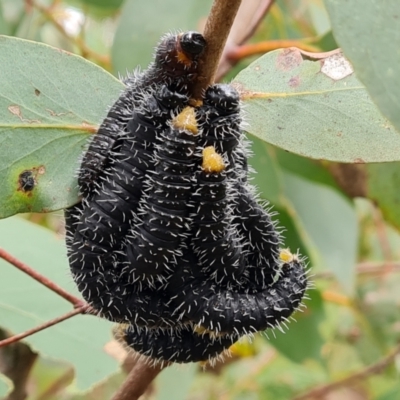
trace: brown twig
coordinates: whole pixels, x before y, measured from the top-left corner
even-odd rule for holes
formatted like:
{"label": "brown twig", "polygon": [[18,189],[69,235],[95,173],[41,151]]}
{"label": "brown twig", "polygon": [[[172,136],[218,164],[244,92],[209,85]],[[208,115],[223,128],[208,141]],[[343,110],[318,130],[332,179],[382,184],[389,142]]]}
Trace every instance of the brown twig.
{"label": "brown twig", "polygon": [[390,364],[394,362],[395,358],[400,354],[400,344],[392,350],[392,352],[385,357],[379,361],[353,374],[335,382],[317,387],[305,393],[295,397],[293,400],[320,399],[326,395],[334,390],[342,387],[351,385],[361,380],[364,380],[370,376],[378,374],[387,368]]}
{"label": "brown twig", "polygon": [[146,390],[150,384],[156,377],[168,364],[160,365],[162,364],[151,365],[146,361],[142,359],[138,359],[134,366],[130,372],[124,383],[115,394],[112,400],[137,400]]}
{"label": "brown twig", "polygon": [[109,56],[99,54],[95,52],[89,48],[81,37],[77,36],[73,36],[67,33],[63,26],[58,21],[55,17],[52,9],[54,5],[48,8],[40,4],[34,0],[25,0],[27,5],[28,6],[36,8],[58,31],[59,33],[78,48],[82,56],[86,58],[90,58],[97,62],[104,67],[109,70],[111,67],[111,62]]}
{"label": "brown twig", "polygon": [[215,76],[222,53],[233,22],[242,0],[214,0],[211,10],[204,29],[204,36],[207,43],[207,46],[199,67],[199,77],[193,90],[193,96],[196,100],[201,98],[204,90],[208,85],[214,82]]}
{"label": "brown twig", "polygon": [[226,56],[230,61],[235,62],[247,57],[258,54],[263,54],[277,49],[284,48],[296,47],[302,50],[310,52],[316,52],[321,50],[317,47],[300,40],[271,40],[257,43],[238,46],[232,49],[228,52]]}
{"label": "brown twig", "polygon": [[21,261],[0,247],[0,257],[28,275],[54,292],[72,304],[76,307],[81,307],[86,306],[85,302],[69,293],[52,281],[34,270],[26,264]]}
{"label": "brown twig", "polygon": [[86,305],[77,308],[59,317],[55,318],[40,325],[34,328],[28,330],[24,332],[10,337],[6,339],[0,341],[0,348],[17,342],[40,331],[41,331],[59,323],[68,319],[78,314],[85,313],[90,309],[90,305]]}

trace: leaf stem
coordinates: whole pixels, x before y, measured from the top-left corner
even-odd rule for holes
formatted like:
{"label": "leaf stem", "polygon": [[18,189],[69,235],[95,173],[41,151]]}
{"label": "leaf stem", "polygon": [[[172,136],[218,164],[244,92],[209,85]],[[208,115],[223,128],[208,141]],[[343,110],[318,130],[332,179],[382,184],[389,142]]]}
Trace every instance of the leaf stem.
{"label": "leaf stem", "polygon": [[31,277],[57,294],[72,304],[76,308],[87,306],[85,302],[69,293],[52,281],[39,273],[0,247],[0,257]]}
{"label": "leaf stem", "polygon": [[55,318],[40,325],[34,328],[28,330],[24,332],[10,337],[6,339],[0,341],[0,348],[17,342],[40,331],[41,331],[59,323],[72,317],[79,314],[86,313],[90,309],[90,305],[84,305],[73,310],[59,317]]}
{"label": "leaf stem", "polygon": [[244,58],[259,54],[263,54],[277,49],[295,47],[305,51],[312,52],[316,52],[320,51],[320,48],[310,44],[304,42],[304,40],[287,40],[272,40],[238,46],[235,47],[229,51],[226,55],[229,61],[234,62],[238,62]]}
{"label": "leaf stem", "polygon": [[316,387],[305,393],[295,397],[293,400],[319,399],[323,398],[330,392],[341,387],[350,385],[358,381],[366,379],[371,376],[378,374],[386,369],[390,364],[394,362],[396,358],[400,353],[400,345],[398,345],[386,356],[379,361],[353,374],[335,382],[329,384]]}

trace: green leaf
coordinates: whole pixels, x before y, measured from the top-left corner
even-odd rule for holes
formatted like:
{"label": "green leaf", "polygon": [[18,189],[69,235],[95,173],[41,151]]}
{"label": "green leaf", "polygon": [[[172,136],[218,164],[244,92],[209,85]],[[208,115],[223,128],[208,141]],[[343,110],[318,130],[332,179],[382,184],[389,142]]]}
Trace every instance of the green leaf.
{"label": "green leaf", "polygon": [[358,244],[358,227],[356,215],[354,209],[344,197],[328,187],[312,183],[289,173],[284,173],[285,192],[288,200],[287,207],[310,254],[312,267],[318,270],[328,269],[334,273],[338,280],[348,292],[352,292],[354,288],[354,281],[356,260]]}
{"label": "green leaf", "polygon": [[399,17],[399,0],[374,1],[356,0],[349,1],[343,0],[324,0],[331,19],[334,35],[344,53],[353,64],[358,77],[365,86],[383,114],[391,121],[400,132],[400,59],[399,44],[400,40]]}
{"label": "green leaf", "polygon": [[368,198],[372,199],[380,208],[386,220],[395,226],[400,230],[400,195],[399,191],[400,181],[400,163],[386,163],[384,164],[372,164],[367,166],[367,173],[368,177],[367,181],[368,191]]}
{"label": "green leaf", "polygon": [[11,381],[5,376],[1,374],[0,375],[0,399],[2,399],[6,397],[12,390],[13,386]]}
{"label": "green leaf", "polygon": [[115,14],[121,7],[124,1],[125,0],[67,0],[68,3],[74,6],[82,9],[85,14],[89,13],[94,16],[99,18],[106,17],[110,15]]}
{"label": "green leaf", "polygon": [[276,157],[279,163],[280,167],[293,174],[297,175],[313,182],[329,186],[336,190],[340,190],[336,182],[326,168],[325,168],[317,161],[307,158],[276,148],[275,151]]}
{"label": "green leaf", "polygon": [[376,398],[376,400],[398,400],[399,395],[400,391],[400,384],[397,384],[393,389],[383,394]]}
{"label": "green leaf", "polygon": [[10,29],[9,25],[5,19],[3,9],[4,5],[0,3],[0,35],[7,34],[9,34]]}
{"label": "green leaf", "polygon": [[[123,85],[105,71],[79,57],[46,45],[8,37],[0,37],[0,144],[1,148],[0,167],[0,180],[2,184],[0,190],[0,219],[21,212],[44,212],[64,208],[78,202],[76,175],[80,157],[90,134],[94,133],[104,117],[108,108],[118,97]],[[25,172],[35,184],[33,190],[26,190],[22,188],[24,180],[20,175]]]}
{"label": "green leaf", "polygon": [[105,379],[95,385],[89,390],[83,393],[71,394],[73,395],[63,397],[63,400],[89,400],[108,399],[112,399],[114,395],[124,382],[126,378],[126,374],[122,372],[118,372],[111,375]]}
{"label": "green leaf", "polygon": [[325,315],[323,301],[320,292],[313,290],[307,292],[311,299],[304,302],[308,307],[302,313],[298,312],[292,316],[297,320],[289,325],[285,333],[276,330],[274,331],[275,337],[270,337],[270,343],[282,354],[294,362],[300,363],[308,359],[315,360],[321,360],[321,350],[324,343],[324,339],[319,330],[319,326],[325,320]]}
{"label": "green leaf", "polygon": [[255,137],[251,137],[251,151],[253,154],[249,159],[249,163],[256,172],[251,174],[250,176],[252,184],[256,185],[259,190],[260,196],[264,199],[266,199],[276,205],[280,204],[282,200],[282,185],[280,175],[279,166],[276,161],[274,152],[268,144]]}
{"label": "green leaf", "polygon": [[60,391],[70,385],[74,377],[74,373],[73,368],[70,364],[49,358],[39,356],[35,362],[29,377],[30,385],[30,396],[35,399],[47,398],[52,398],[56,398]]}
{"label": "green leaf", "polygon": [[206,19],[212,3],[212,0],[194,0],[190,1],[170,0],[138,2],[135,0],[127,0],[122,9],[121,17],[119,25],[115,34],[112,50],[112,60],[115,73],[126,74],[127,71],[131,71],[139,65],[144,69],[152,59],[154,48],[159,41],[161,36],[167,32],[180,30],[184,31],[189,30],[199,30],[202,21]]}
{"label": "green leaf", "polygon": [[[75,366],[77,385],[81,388],[87,388],[96,382],[104,378],[116,369],[118,363],[104,352],[104,346],[111,338],[111,331],[112,324],[97,317],[85,315],[79,315],[24,339],[35,350],[46,356],[66,361]],[[0,317],[1,325],[15,333],[23,332],[53,318],[57,317],[71,310],[72,306],[60,297],[0,258],[1,279],[0,284]],[[0,228],[1,246],[7,251],[71,293],[78,294],[70,276],[64,242],[50,231],[17,217],[4,220],[0,221]]]}
{"label": "green leaf", "polygon": [[248,131],[261,139],[291,152],[311,158],[354,163],[365,162],[393,161],[400,160],[400,135],[381,115],[369,97],[366,90],[353,74],[350,64],[339,54],[335,54],[323,60],[311,61],[304,59],[299,49],[286,49],[272,52],[262,57],[238,74],[234,81],[244,100],[250,126]]}
{"label": "green leaf", "polygon": [[168,400],[172,399],[177,400],[183,400],[187,399],[187,395],[195,377],[197,369],[198,368],[196,364],[192,364],[184,367],[186,368],[178,370],[173,366],[169,368],[164,369],[160,375],[158,376],[156,381],[157,393],[156,400]]}

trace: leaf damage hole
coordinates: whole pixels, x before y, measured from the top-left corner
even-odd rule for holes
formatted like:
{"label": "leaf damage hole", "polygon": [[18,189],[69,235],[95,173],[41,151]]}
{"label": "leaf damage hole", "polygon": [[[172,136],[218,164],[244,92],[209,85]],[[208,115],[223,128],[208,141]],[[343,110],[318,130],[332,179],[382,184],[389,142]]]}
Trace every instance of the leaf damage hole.
{"label": "leaf damage hole", "polygon": [[328,57],[322,61],[322,65],[321,72],[323,73],[335,81],[340,80],[350,75],[354,72],[350,62],[346,59],[342,53],[338,53],[332,55]]}

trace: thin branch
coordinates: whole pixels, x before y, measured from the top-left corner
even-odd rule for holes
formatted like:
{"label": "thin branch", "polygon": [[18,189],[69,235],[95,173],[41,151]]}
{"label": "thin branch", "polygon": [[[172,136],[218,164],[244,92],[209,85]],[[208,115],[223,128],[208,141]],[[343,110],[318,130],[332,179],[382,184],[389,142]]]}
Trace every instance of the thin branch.
{"label": "thin branch", "polygon": [[232,25],[242,0],[214,0],[211,10],[204,29],[204,35],[207,45],[206,50],[202,58],[199,68],[199,77],[193,90],[193,96],[196,100],[201,98],[204,90],[207,86],[214,82],[217,69],[224,47]]}
{"label": "thin branch", "polygon": [[325,385],[317,387],[305,393],[294,398],[293,400],[319,399],[323,398],[330,392],[334,390],[342,387],[351,385],[361,380],[364,380],[373,375],[379,374],[386,369],[389,365],[395,361],[396,357],[400,355],[400,345],[397,345],[392,352],[378,362],[371,365],[347,377],[332,383]]}
{"label": "thin branch", "polygon": [[10,337],[6,339],[0,341],[0,348],[17,342],[40,331],[41,331],[59,323],[68,319],[78,314],[87,313],[90,308],[89,304],[75,309],[61,316],[46,322],[34,328],[28,330],[24,332]]}
{"label": "thin branch", "polygon": [[86,306],[85,302],[69,293],[52,281],[34,270],[26,264],[21,261],[0,247],[0,257],[31,277],[57,294],[72,304],[76,307],[81,307]]}
{"label": "thin branch", "polygon": [[137,400],[146,390],[150,384],[163,369],[170,364],[162,364],[150,365],[147,360],[142,359],[138,359],[136,363],[133,367],[129,374],[124,383],[115,394],[112,400]]}
{"label": "thin branch", "polygon": [[317,47],[309,44],[301,40],[271,40],[257,43],[238,46],[230,50],[226,55],[228,59],[232,62],[237,62],[244,58],[254,55],[267,53],[267,52],[282,48],[296,47],[302,50],[310,52],[317,52],[321,50]]}

